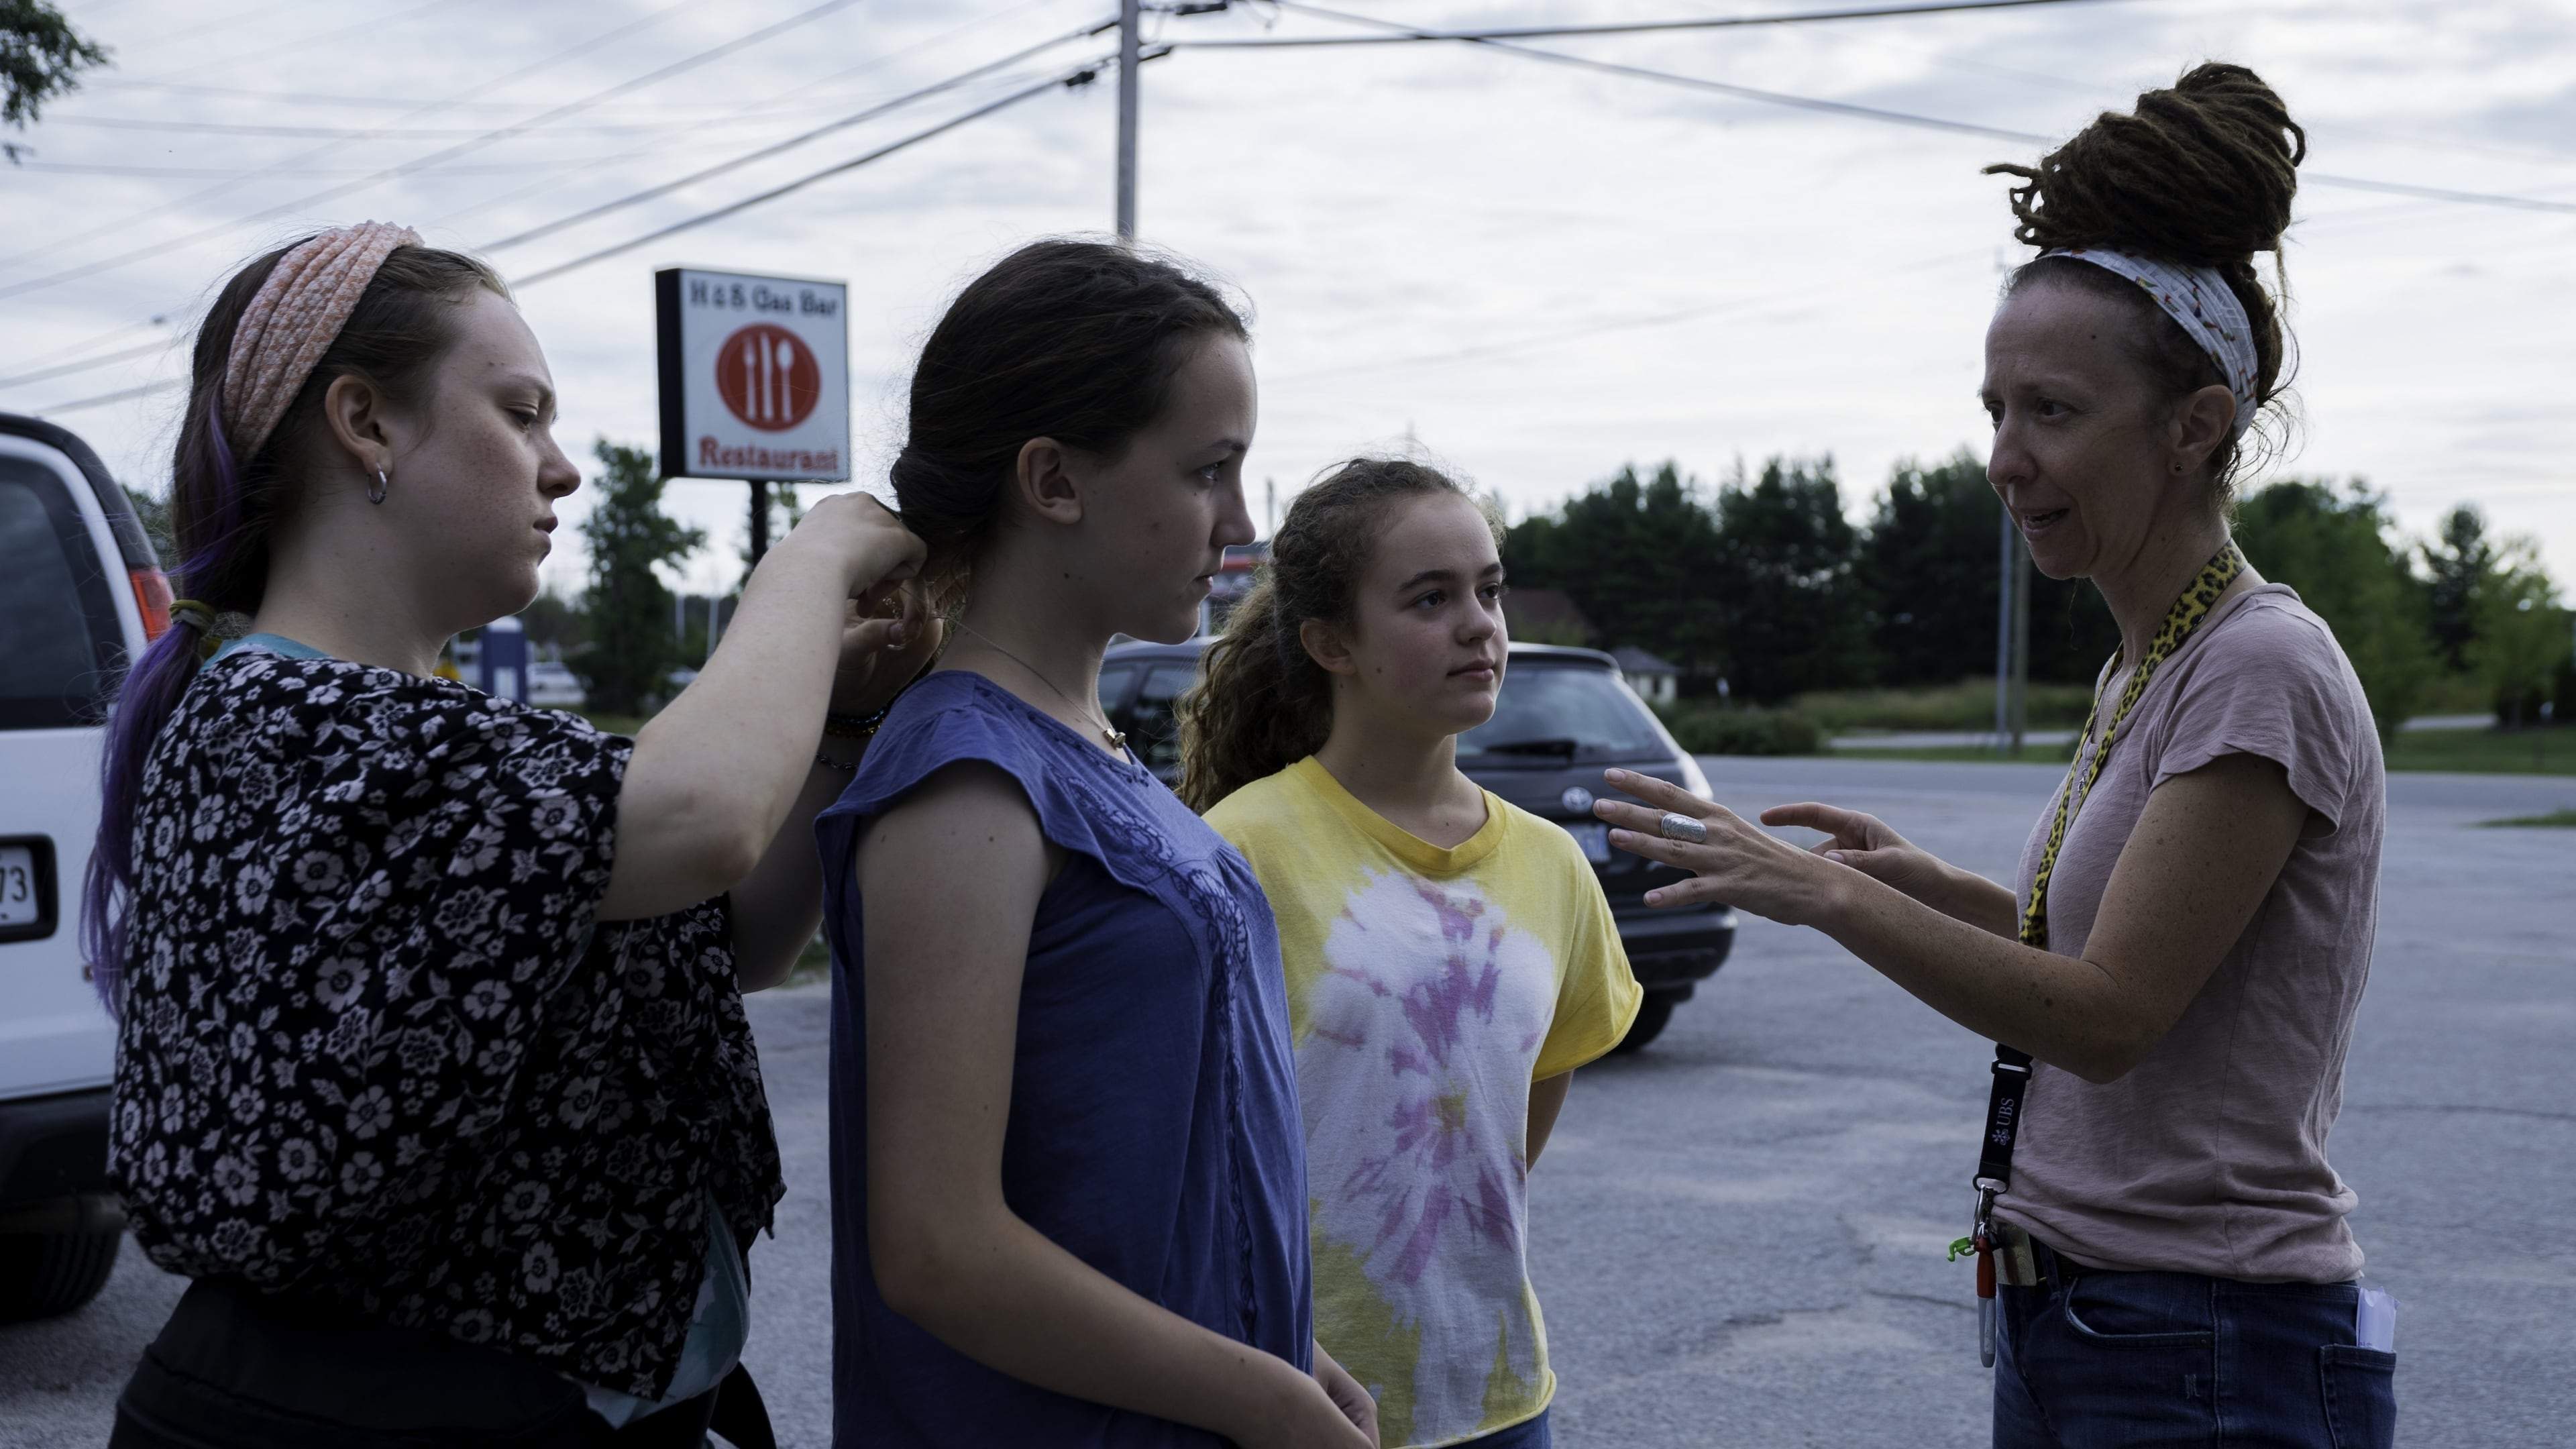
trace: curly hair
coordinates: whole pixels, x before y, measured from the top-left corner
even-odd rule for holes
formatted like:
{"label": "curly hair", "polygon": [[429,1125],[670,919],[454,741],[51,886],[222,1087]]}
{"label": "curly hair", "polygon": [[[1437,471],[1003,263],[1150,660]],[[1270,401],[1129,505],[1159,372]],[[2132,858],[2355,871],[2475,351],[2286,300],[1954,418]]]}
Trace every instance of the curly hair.
{"label": "curly hair", "polygon": [[1191,809],[1204,813],[1236,790],[1317,752],[1331,732],[1333,707],[1331,677],[1304,649],[1299,630],[1309,619],[1348,627],[1359,586],[1389,506],[1405,499],[1449,494],[1477,504],[1499,547],[1503,530],[1493,510],[1457,480],[1427,464],[1404,459],[1355,458],[1332,468],[1294,499],[1255,586],[1230,613],[1225,630],[1204,652],[1199,683],[1177,701],[1182,771],[1178,792]]}
{"label": "curly hair", "polygon": [[[2306,150],[2305,133],[2270,86],[2246,66],[2208,61],[2186,72],[2173,87],[2142,93],[2132,114],[2104,113],[2033,167],[1998,163],[1983,172],[2023,178],[2009,193],[2019,241],[2040,248],[2106,247],[2218,271],[2243,305],[2252,328],[2257,360],[2257,404],[2268,408],[2287,389],[2287,356],[2293,348],[2278,305],[2255,271],[2255,254],[2269,250],[2286,296],[2286,275],[2278,260]],[[2005,287],[2008,298],[2035,280],[2070,285],[2114,300],[2135,313],[2138,354],[2162,393],[2176,399],[2223,380],[2212,360],[2136,286],[2098,267],[2066,258],[2041,258],[2016,270]],[[2239,443],[2231,438],[2212,455],[2211,471],[2222,500],[2232,485],[2240,459]]]}

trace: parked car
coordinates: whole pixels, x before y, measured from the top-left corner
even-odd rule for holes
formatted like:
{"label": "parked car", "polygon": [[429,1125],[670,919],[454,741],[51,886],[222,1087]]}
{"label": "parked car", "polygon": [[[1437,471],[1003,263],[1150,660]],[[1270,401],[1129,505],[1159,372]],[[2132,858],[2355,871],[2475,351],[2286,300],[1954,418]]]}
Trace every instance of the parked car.
{"label": "parked car", "polygon": [[0,615],[8,642],[0,648],[0,941],[0,1322],[67,1312],[93,1298],[113,1272],[125,1221],[105,1168],[116,1031],[85,976],[78,941],[78,898],[98,821],[99,701],[131,657],[168,626],[170,595],[149,540],[123,492],[88,446],[70,432],[39,420],[0,413]]}
{"label": "parked car", "polygon": [[[1703,772],[1623,680],[1616,659],[1594,650],[1514,643],[1494,718],[1459,739],[1458,762],[1463,772],[1494,795],[1563,826],[1579,840],[1603,885],[1645,1000],[1621,1051],[1637,1051],[1663,1030],[1673,1011],[1724,963],[1732,948],[1737,921],[1732,909],[1714,904],[1659,910],[1643,905],[1646,891],[1686,878],[1684,872],[1609,848],[1606,826],[1591,813],[1605,767],[1617,766],[1675,783],[1705,798],[1710,788]],[[1126,643],[1111,648],[1101,670],[1101,702],[1115,724],[1128,733],[1137,756],[1167,782],[1177,781],[1180,761],[1173,703],[1197,681],[1203,638],[1172,645]]]}
{"label": "parked car", "polygon": [[578,677],[565,665],[559,662],[539,660],[528,663],[526,673],[527,704],[536,706],[577,708],[585,702],[586,693]]}

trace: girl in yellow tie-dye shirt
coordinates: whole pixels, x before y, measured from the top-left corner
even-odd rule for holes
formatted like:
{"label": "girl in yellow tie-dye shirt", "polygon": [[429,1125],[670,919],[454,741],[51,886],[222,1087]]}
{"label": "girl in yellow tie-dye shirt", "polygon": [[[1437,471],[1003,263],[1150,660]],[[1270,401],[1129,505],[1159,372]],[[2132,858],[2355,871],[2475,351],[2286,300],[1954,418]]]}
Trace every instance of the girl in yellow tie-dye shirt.
{"label": "girl in yellow tie-dye shirt", "polygon": [[1207,653],[1203,686],[1182,702],[1183,796],[1248,858],[1272,904],[1282,943],[1307,1149],[1317,1340],[1376,1396],[1384,1445],[1543,1449],[1553,1388],[1540,1309],[1526,1273],[1526,1175],[1543,1148],[1575,1068],[1607,1052],[1626,1032],[1641,999],[1594,872],[1568,832],[1481,789],[1456,768],[1456,737],[1492,716],[1507,659],[1499,528],[1490,510],[1441,472],[1407,461],[1354,460],[1300,494],[1276,538],[1266,574]]}

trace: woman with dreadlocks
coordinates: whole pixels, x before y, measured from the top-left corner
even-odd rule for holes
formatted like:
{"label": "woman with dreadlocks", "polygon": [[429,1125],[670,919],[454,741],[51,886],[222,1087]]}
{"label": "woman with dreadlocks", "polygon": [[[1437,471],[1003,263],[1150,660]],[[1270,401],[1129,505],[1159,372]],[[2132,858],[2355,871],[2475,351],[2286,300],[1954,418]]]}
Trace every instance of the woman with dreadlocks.
{"label": "woman with dreadlocks", "polygon": [[2010,278],[1986,338],[1982,401],[1995,429],[1988,476],[2047,576],[2091,578],[2122,632],[2065,786],[2035,824],[2012,888],[1949,866],[1868,815],[1814,803],[1769,809],[1762,820],[1827,832],[1805,852],[1675,788],[1613,771],[1613,783],[1647,803],[1601,805],[1621,847],[1698,873],[1649,903],[1713,899],[1823,931],[1937,1011],[1998,1043],[1971,1237],[1982,1278],[2000,1277],[2000,1314],[1984,1316],[1994,1365],[1994,1442],[2005,1449],[2182,1443],[2384,1449],[2394,1438],[2393,1358],[2385,1298],[2357,1284],[2363,1256],[2345,1222],[2357,1201],[2324,1155],[2374,937],[2385,798],[2382,756],[2362,688],[2330,629],[2286,587],[2265,582],[2231,537],[2227,504],[2252,426],[2282,395],[2286,333],[2253,263],[2287,228],[2305,136],[2271,88],[2241,66],[2205,63],[2123,115],[2104,115],[2033,168],[2010,166],[2019,239],[2042,250]]}
{"label": "woman with dreadlocks", "polygon": [[[932,628],[873,615],[883,592],[918,565],[923,546],[871,501],[826,500],[753,573],[734,626],[698,681],[630,741],[433,676],[449,635],[528,606],[575,470],[551,439],[556,399],[542,349],[490,269],[393,226],[370,223],[320,233],[254,260],[223,287],[199,331],[171,491],[183,602],[123,683],[106,751],[103,816],[85,908],[89,961],[121,1028],[111,1155],[138,1241],[157,1264],[194,1280],[124,1392],[114,1446],[691,1445],[702,1442],[748,1329],[744,1252],[781,1195],[779,1164],[740,993],[781,977],[821,914],[810,820],[855,765],[865,720],[927,654]],[[756,1399],[728,1393],[719,1428],[746,1449],[766,1438]]]}

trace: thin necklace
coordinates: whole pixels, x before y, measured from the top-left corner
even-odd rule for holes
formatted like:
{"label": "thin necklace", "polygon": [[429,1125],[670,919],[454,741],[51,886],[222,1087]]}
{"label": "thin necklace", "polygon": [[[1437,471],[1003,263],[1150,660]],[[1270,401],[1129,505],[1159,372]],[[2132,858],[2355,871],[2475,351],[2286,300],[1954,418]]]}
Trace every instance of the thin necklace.
{"label": "thin necklace", "polygon": [[[995,650],[1033,676],[1078,712],[1083,713],[1082,706],[1032,665],[960,619],[957,626]],[[1109,746],[1123,754],[1127,752],[1127,736],[1112,726],[1098,713],[1096,704],[1092,716]]]}

